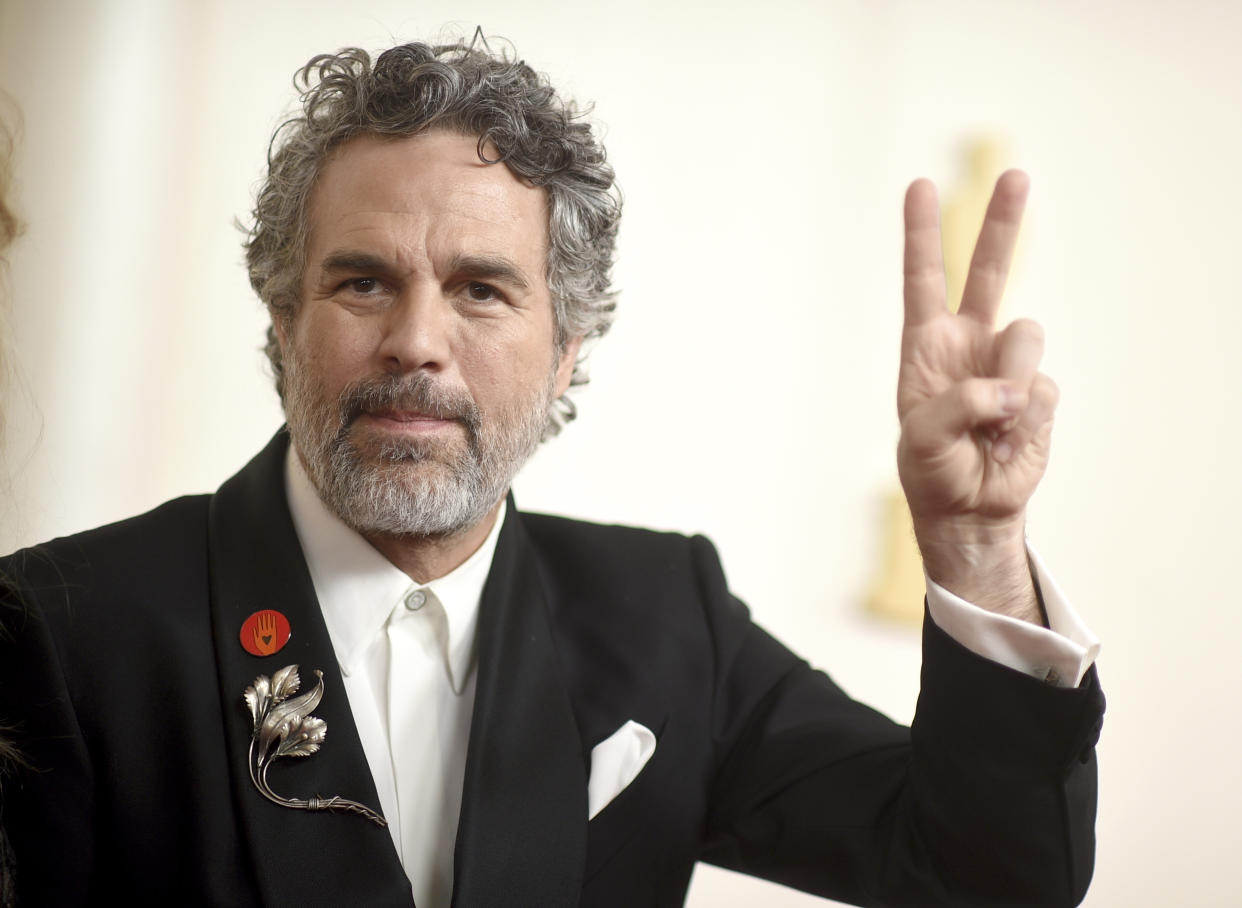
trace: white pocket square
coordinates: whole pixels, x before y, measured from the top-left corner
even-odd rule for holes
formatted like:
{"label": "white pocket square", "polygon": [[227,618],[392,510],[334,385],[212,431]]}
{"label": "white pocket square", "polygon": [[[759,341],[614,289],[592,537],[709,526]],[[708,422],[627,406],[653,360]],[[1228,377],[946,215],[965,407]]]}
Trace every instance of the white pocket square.
{"label": "white pocket square", "polygon": [[631,784],[653,754],[656,746],[656,739],[651,730],[630,719],[608,738],[595,746],[591,753],[588,787],[588,819],[592,819],[627,787]]}

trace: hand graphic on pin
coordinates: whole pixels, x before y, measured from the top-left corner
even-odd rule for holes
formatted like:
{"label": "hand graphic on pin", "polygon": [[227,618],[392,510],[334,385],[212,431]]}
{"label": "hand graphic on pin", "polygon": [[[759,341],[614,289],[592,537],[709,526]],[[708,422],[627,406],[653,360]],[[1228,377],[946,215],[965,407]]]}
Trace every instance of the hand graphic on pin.
{"label": "hand graphic on pin", "polygon": [[240,642],[245,650],[255,656],[265,656],[274,654],[284,647],[291,635],[291,629],[287,618],[280,612],[268,609],[256,612],[249,616],[243,624],[240,633]]}
{"label": "hand graphic on pin", "polygon": [[265,654],[271,654],[275,649],[274,643],[276,630],[276,621],[274,615],[270,612],[263,612],[258,615],[254,632],[255,647]]}

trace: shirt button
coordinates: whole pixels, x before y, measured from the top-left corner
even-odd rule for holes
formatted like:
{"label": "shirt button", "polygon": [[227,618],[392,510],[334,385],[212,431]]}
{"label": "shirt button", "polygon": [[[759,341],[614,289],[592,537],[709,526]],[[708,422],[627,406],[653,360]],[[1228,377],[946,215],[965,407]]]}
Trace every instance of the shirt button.
{"label": "shirt button", "polygon": [[426,593],[422,590],[415,590],[406,598],[405,605],[408,610],[413,611],[418,611],[426,604]]}

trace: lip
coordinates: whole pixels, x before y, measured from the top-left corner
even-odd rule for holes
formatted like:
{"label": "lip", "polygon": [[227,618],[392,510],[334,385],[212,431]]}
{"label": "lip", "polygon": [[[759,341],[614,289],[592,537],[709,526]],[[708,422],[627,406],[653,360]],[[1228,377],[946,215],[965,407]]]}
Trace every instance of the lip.
{"label": "lip", "polygon": [[378,428],[393,432],[420,434],[442,431],[455,427],[458,421],[452,418],[443,418],[412,411],[376,411],[363,413],[358,419],[359,422],[366,422]]}

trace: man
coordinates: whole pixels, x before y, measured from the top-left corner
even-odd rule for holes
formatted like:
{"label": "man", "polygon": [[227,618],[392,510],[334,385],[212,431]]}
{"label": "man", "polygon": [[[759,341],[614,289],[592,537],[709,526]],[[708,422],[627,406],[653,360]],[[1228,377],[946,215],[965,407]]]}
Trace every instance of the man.
{"label": "man", "polygon": [[[1062,905],[1082,899],[1093,864],[1094,754],[1103,702],[1090,662],[1092,640],[1051,589],[1036,590],[1023,537],[1023,509],[1046,464],[1055,389],[1037,370],[1042,340],[1031,323],[991,329],[1026,194],[1025,177],[1010,172],[998,184],[958,316],[945,309],[934,189],[920,181],[907,194],[906,315],[899,394],[901,471],[930,580],[922,692],[914,726],[906,730],[849,698],[749,621],[706,540],[522,514],[505,493],[532,449],[573,415],[564,394],[580,377],[580,344],[605,332],[614,306],[607,280],[619,212],[603,152],[586,125],[528,67],[470,48],[405,45],[372,61],[357,49],[313,59],[304,70],[304,114],[277,137],[247,248],[252,282],[272,314],[269,348],[289,427],[214,496],[177,499],[144,516],[20,553],[3,563],[19,584],[8,604],[0,707],[22,723],[24,749],[39,771],[22,776],[8,814],[27,902],[75,905],[87,900],[222,904],[407,904],[430,905],[677,905],[696,861],[706,860],[862,905]],[[1079,643],[1044,629],[1044,612]]]}

